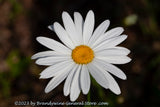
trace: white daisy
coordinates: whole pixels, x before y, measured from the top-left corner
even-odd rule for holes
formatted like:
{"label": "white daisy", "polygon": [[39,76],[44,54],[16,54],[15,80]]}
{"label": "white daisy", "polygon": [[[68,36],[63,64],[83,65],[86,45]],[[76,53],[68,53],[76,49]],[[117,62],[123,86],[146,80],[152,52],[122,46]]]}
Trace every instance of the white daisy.
{"label": "white daisy", "polygon": [[110,89],[113,93],[117,94],[121,93],[120,89],[117,83],[111,74],[116,76],[121,79],[126,80],[126,75],[120,69],[112,64],[124,64],[129,62],[132,60],[127,56],[130,52],[127,48],[117,46],[127,38],[127,35],[120,35],[125,30],[121,27],[117,27],[110,30],[106,32],[107,28],[109,27],[110,21],[106,20],[103,22],[93,31],[94,29],[95,20],[93,11],[90,10],[87,14],[85,21],[84,22],[80,13],[76,12],[74,14],[74,22],[67,12],[62,12],[62,17],[64,28],[57,22],[56,22],[48,28],[56,33],[59,38],[63,43],[63,44],[56,41],[52,39],[44,37],[37,37],[37,41],[51,50],[49,51],[40,52],[32,56],[32,59],[37,59],[36,64],[50,66],[43,70],[40,74],[40,78],[45,79],[52,78],[46,87],[44,92],[48,93],[56,87],[63,81],[65,80],[63,91],[65,96],[68,96],[70,93],[70,100],[75,101],[78,97],[82,89],[82,94],[87,94],[89,91],[91,82],[90,81],[90,73],[96,81],[103,87],[106,89]]}

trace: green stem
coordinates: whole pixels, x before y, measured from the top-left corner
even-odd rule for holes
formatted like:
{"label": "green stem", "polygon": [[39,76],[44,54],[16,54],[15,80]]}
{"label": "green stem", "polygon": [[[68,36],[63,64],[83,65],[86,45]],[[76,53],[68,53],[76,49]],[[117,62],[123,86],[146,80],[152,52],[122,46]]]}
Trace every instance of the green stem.
{"label": "green stem", "polygon": [[87,99],[90,103],[91,100],[90,91],[89,91],[87,97]]}

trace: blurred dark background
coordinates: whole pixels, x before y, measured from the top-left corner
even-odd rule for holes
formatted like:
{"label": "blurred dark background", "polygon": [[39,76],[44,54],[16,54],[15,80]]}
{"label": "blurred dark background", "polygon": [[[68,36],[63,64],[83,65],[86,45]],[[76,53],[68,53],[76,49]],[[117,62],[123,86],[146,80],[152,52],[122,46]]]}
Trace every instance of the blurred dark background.
{"label": "blurred dark background", "polygon": [[102,88],[93,80],[90,91],[90,96],[80,95],[77,101],[105,102],[109,102],[109,107],[160,107],[160,59],[160,0],[0,0],[0,107],[14,107],[14,101],[44,101],[64,102],[69,101],[69,97],[65,97],[63,94],[63,83],[51,92],[45,95],[44,90],[49,80],[45,80],[39,79],[39,74],[45,67],[36,65],[30,58],[32,55],[38,52],[48,50],[38,43],[35,38],[38,36],[44,36],[52,38],[59,41],[55,33],[50,30],[46,27],[56,21],[60,22],[62,25],[61,15],[63,11],[67,11],[73,17],[73,12],[77,11],[81,13],[84,19],[88,10],[94,10],[96,21],[95,27],[99,25],[103,21],[108,18],[111,22],[109,29],[117,26],[121,26],[125,29],[124,33],[128,35],[128,39],[120,45],[127,47],[132,51],[129,56],[133,59],[130,63],[123,65],[117,65],[127,74],[127,80],[124,81],[114,77],[119,83],[122,93],[118,96],[109,91]]}

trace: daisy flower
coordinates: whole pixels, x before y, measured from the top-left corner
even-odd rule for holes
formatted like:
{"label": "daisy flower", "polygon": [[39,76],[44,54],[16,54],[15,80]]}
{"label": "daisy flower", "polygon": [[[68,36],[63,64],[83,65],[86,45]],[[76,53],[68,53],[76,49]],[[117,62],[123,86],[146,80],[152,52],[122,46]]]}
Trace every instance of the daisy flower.
{"label": "daisy flower", "polygon": [[106,32],[109,26],[110,22],[108,19],[103,22],[94,30],[95,18],[93,11],[89,10],[84,21],[80,13],[76,12],[74,14],[74,22],[67,12],[62,12],[62,17],[64,28],[57,22],[54,22],[54,24],[49,26],[48,28],[56,33],[59,38],[63,43],[57,41],[49,38],[43,37],[38,37],[36,38],[39,43],[50,49],[49,51],[40,52],[32,56],[32,59],[37,59],[35,64],[49,66],[40,73],[40,79],[45,79],[52,78],[48,84],[45,89],[45,93],[48,93],[58,86],[61,82],[65,80],[63,91],[65,96],[68,96],[70,93],[70,100],[75,101],[78,97],[82,89],[82,94],[88,94],[91,84],[90,75],[96,80],[96,82],[106,89],[110,89],[113,93],[117,94],[117,95],[121,93],[119,86],[115,80],[112,76],[113,75],[121,79],[126,80],[126,75],[120,69],[112,64],[123,64],[127,63],[132,60],[127,56],[130,52],[127,48],[117,46],[127,38],[127,35],[121,33],[125,30],[121,27],[117,27],[110,30]]}

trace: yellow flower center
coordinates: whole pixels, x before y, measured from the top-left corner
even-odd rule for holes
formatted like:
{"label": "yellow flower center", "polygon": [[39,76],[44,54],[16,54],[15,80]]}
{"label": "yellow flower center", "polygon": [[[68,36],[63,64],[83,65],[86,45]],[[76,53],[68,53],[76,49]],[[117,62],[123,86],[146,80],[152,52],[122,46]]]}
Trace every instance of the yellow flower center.
{"label": "yellow flower center", "polygon": [[93,59],[94,58],[94,54],[93,50],[89,47],[84,45],[79,45],[81,46],[78,46],[74,49],[72,51],[72,59],[73,59],[75,63],[80,64],[86,64],[90,63]]}

